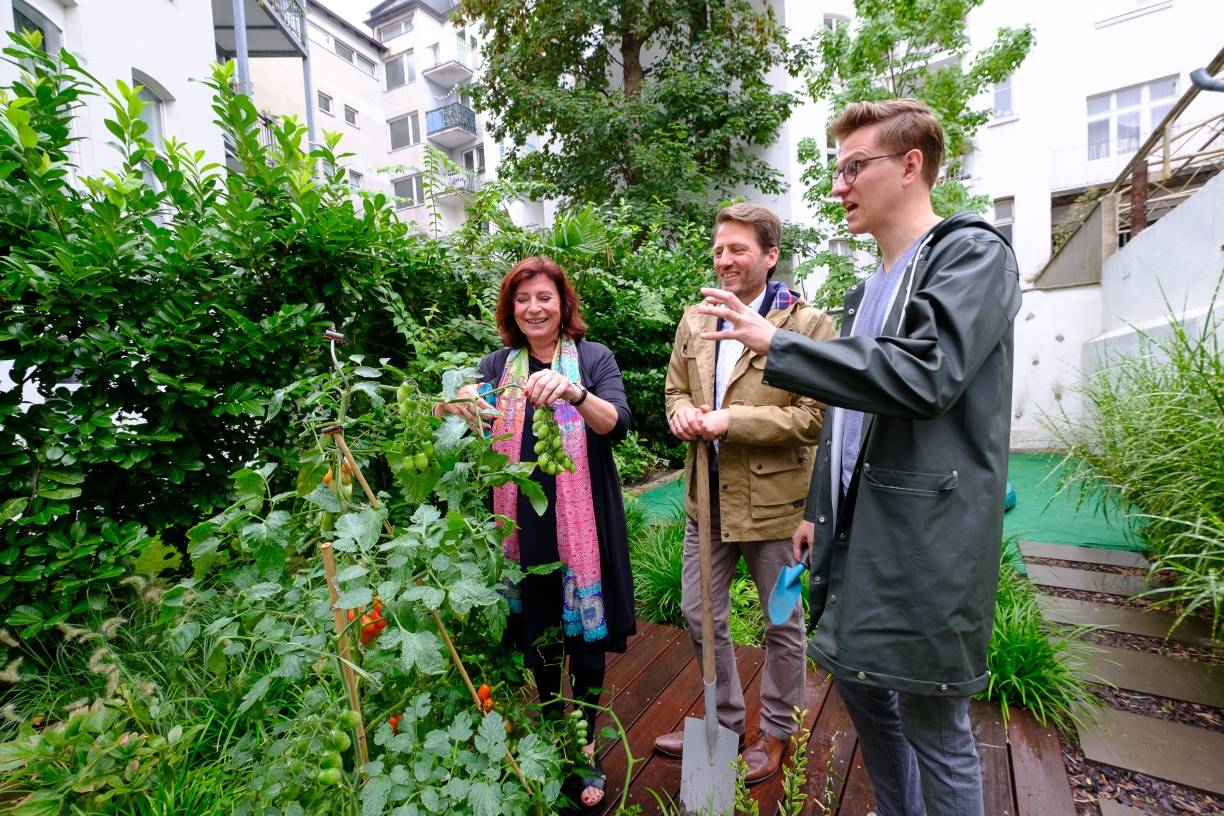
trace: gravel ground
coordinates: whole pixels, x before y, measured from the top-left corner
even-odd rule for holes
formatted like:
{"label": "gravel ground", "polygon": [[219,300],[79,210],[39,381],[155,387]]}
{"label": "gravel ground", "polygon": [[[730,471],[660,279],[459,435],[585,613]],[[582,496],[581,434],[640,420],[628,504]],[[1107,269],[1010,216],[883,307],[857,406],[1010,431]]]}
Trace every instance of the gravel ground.
{"label": "gravel ground", "polygon": [[1137,714],[1197,727],[1219,733],[1224,733],[1224,710],[1203,704],[1181,701],[1125,690],[1094,686],[1091,691],[1097,698],[1110,707]]}
{"label": "gravel ground", "polygon": [[1078,746],[1060,737],[1063,757],[1071,785],[1077,816],[1100,816],[1099,800],[1113,799],[1122,804],[1142,810],[1157,816],[1180,816],[1186,814],[1218,816],[1224,813],[1224,797],[1201,791],[1140,773],[1094,763],[1085,760]]}
{"label": "gravel ground", "polygon": [[1133,634],[1111,630],[1100,629],[1087,632],[1083,639],[1089,642],[1094,642],[1115,647],[1158,654],[1177,659],[1193,661],[1214,665],[1224,665],[1224,651],[1213,651],[1208,648],[1178,641]]}

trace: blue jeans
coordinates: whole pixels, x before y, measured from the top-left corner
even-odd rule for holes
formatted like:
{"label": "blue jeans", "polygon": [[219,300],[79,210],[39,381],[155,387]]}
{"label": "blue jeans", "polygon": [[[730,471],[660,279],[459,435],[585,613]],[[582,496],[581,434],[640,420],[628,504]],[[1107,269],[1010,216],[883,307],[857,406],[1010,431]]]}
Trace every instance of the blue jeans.
{"label": "blue jeans", "polygon": [[942,697],[903,693],[838,679],[835,683],[855,726],[865,766],[871,780],[879,816],[984,816],[980,766],[968,714],[968,699],[963,697]]}

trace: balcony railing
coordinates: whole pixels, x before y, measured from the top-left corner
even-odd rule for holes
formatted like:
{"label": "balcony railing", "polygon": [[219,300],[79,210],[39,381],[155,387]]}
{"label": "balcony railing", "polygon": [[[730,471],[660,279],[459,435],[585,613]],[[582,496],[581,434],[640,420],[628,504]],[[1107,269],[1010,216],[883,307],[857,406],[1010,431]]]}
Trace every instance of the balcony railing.
{"label": "balcony railing", "polygon": [[476,119],[474,111],[461,103],[456,102],[428,112],[426,116],[427,132],[431,136],[440,132],[454,128],[461,128],[472,135],[476,135]]}
{"label": "balcony railing", "polygon": [[478,186],[478,174],[468,170],[453,170],[442,175],[439,195],[467,194],[474,193]]}
{"label": "balcony railing", "polygon": [[264,6],[272,12],[286,28],[288,34],[301,46],[305,46],[302,37],[306,29],[305,25],[306,15],[304,0],[264,0]]}

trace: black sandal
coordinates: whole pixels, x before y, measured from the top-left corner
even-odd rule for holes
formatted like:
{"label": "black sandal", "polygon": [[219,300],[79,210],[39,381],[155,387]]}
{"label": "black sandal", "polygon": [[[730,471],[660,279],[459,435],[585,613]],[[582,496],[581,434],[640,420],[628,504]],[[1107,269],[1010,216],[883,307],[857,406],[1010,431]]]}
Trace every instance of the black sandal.
{"label": "black sandal", "polygon": [[[592,757],[591,767],[576,769],[567,784],[568,789],[567,794],[574,804],[573,812],[581,814],[592,814],[602,812],[606,804],[606,775],[598,758]],[[604,794],[596,803],[588,805],[583,801],[582,794],[589,788],[596,788]]]}

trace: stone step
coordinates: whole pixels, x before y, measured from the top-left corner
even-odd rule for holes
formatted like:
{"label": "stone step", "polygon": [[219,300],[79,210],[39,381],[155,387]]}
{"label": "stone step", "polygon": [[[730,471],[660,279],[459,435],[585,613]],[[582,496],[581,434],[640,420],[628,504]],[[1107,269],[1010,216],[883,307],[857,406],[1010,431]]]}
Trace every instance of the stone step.
{"label": "stone step", "polygon": [[1020,541],[1019,548],[1023,556],[1076,561],[1111,566],[1148,569],[1150,564],[1140,553],[1131,551],[1030,541]]}
{"label": "stone step", "polygon": [[1083,657],[1087,672],[1119,688],[1158,696],[1224,708],[1224,667],[1151,653],[1096,644],[1092,644],[1093,651]]}
{"label": "stone step", "polygon": [[1099,800],[1098,803],[1100,807],[1101,816],[1157,816],[1149,811],[1137,809],[1119,803],[1114,800]]}
{"label": "stone step", "polygon": [[1170,633],[1175,619],[1174,615],[1160,611],[1150,611],[1127,606],[1039,594],[1038,601],[1046,618],[1055,622],[1074,625],[1089,625],[1137,635],[1175,640],[1210,648],[1215,645],[1210,633],[1210,627],[1202,619],[1189,617]]}
{"label": "stone step", "polygon": [[1182,724],[1134,714],[1107,707],[1100,710],[1100,721],[1078,726],[1079,740],[1085,757],[1093,762],[1115,766],[1218,794],[1224,794],[1224,776],[1221,759],[1224,755],[1224,734]]}
{"label": "stone step", "polygon": [[1040,564],[1025,564],[1025,570],[1029,578],[1036,584],[1070,589],[1131,597],[1149,588],[1144,578],[1138,576],[1099,572]]}

